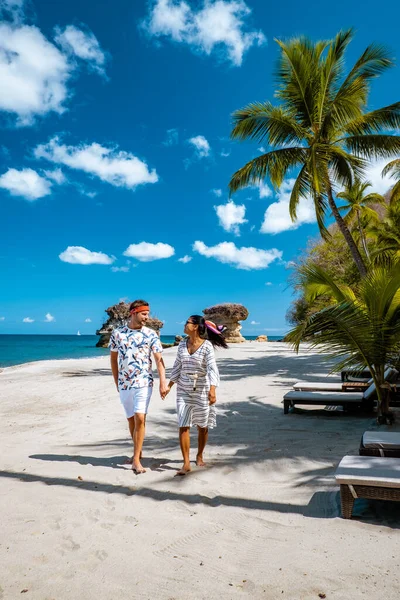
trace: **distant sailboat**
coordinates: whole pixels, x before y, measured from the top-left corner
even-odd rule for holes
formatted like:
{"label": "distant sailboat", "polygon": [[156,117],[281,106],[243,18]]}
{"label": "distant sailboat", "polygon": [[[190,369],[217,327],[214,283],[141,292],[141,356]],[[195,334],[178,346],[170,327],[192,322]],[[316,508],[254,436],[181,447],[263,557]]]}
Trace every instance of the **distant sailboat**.
{"label": "distant sailboat", "polygon": [[77,332],[78,337],[79,336],[81,335],[81,334],[79,330]]}

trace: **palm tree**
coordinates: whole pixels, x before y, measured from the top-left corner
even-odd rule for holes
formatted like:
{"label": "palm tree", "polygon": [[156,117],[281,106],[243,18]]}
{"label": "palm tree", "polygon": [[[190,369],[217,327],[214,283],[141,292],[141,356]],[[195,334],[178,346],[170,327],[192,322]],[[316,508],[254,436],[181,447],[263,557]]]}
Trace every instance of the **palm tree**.
{"label": "palm tree", "polygon": [[365,195],[366,189],[372,185],[370,182],[356,179],[352,186],[337,194],[336,197],[345,200],[345,204],[338,208],[339,212],[346,212],[343,218],[346,225],[355,224],[358,230],[359,237],[363,247],[366,257],[370,259],[365,233],[365,229],[363,225],[371,221],[377,221],[379,215],[370,205],[385,204],[385,198],[381,195],[374,192]]}
{"label": "palm tree", "polygon": [[395,201],[400,199],[400,159],[395,159],[386,165],[382,172],[382,176],[388,175],[388,174],[398,180],[393,187],[391,191],[391,201]]}
{"label": "palm tree", "polygon": [[330,299],[329,306],[307,317],[284,338],[298,351],[301,341],[306,340],[324,352],[328,352],[330,358],[339,359],[333,370],[338,371],[344,368],[360,369],[369,368],[377,390],[380,423],[389,418],[389,400],[385,388],[384,371],[387,365],[397,365],[400,357],[400,264],[386,261],[387,263],[369,268],[367,274],[354,289],[341,285],[337,285],[332,277],[318,267],[310,266],[303,270],[303,282],[308,300],[312,301],[323,295]]}
{"label": "palm tree", "polygon": [[352,29],[338,33],[333,40],[314,42],[302,37],[285,42],[277,40],[281,53],[277,71],[278,88],[276,95],[281,102],[277,107],[268,102],[255,102],[233,114],[234,125],[231,135],[233,139],[246,140],[251,139],[272,146],[272,150],[250,161],[233,175],[229,185],[231,194],[244,187],[261,182],[268,175],[274,187],[279,188],[288,172],[296,168],[300,169],[292,189],[289,208],[292,220],[296,220],[296,212],[300,198],[311,196],[314,202],[317,221],[322,235],[329,237],[324,222],[329,207],[349,247],[360,274],[365,277],[366,268],[357,246],[334,201],[335,186],[351,187],[356,177],[361,178],[368,160],[383,157],[391,157],[400,152],[400,137],[381,133],[382,130],[400,127],[400,102],[367,113],[367,103],[371,80],[394,64],[385,49],[375,43],[368,47],[346,75],[344,71],[345,51],[352,38]]}

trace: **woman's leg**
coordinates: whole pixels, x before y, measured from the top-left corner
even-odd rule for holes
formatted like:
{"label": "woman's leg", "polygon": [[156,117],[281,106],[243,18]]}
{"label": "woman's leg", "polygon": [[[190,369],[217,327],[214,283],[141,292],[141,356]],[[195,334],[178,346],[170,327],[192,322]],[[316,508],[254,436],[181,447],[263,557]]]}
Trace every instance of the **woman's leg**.
{"label": "woman's leg", "polygon": [[196,465],[201,467],[206,465],[205,464],[203,460],[203,454],[208,438],[208,427],[203,428],[198,426],[198,450],[196,458]]}
{"label": "woman's leg", "polygon": [[188,472],[191,471],[189,454],[190,455],[190,427],[179,427],[179,434],[180,446],[183,458],[183,466],[177,473],[177,475],[184,475]]}

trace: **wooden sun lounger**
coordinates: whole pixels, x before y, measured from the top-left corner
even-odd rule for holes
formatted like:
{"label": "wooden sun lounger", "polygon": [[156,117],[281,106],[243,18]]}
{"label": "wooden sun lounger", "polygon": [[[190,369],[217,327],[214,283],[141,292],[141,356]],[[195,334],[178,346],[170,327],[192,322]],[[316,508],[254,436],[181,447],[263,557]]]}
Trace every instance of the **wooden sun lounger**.
{"label": "wooden sun lounger", "polygon": [[289,408],[298,405],[320,405],[324,406],[328,405],[335,406],[352,407],[362,409],[366,411],[372,411],[374,406],[374,401],[361,392],[346,392],[312,391],[308,392],[290,391],[284,395],[283,401],[284,407],[284,414],[288,414]]}
{"label": "wooden sun lounger", "polygon": [[381,500],[400,501],[400,460],[396,458],[383,458],[364,456],[345,456],[341,461],[335,474],[335,478],[340,487],[342,517],[346,519],[351,518],[355,498],[377,499]]}

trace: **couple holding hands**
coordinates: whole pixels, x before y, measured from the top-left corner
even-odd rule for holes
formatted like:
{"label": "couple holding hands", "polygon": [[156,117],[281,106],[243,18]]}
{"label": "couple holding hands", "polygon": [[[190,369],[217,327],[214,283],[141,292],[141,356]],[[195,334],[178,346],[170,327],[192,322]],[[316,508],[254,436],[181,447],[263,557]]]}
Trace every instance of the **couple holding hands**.
{"label": "couple holding hands", "polygon": [[141,463],[142,449],[145,433],[145,423],[153,387],[151,354],[153,354],[160,379],[160,395],[164,400],[175,383],[177,387],[177,412],[179,427],[179,438],[183,459],[183,466],[176,474],[182,476],[191,470],[189,454],[190,450],[190,426],[198,426],[198,449],[196,459],[197,466],[204,466],[203,454],[208,438],[208,429],[216,426],[216,388],[219,384],[219,374],[215,359],[214,346],[228,348],[222,335],[223,327],[206,320],[201,315],[192,315],[186,320],[184,332],[187,336],[178,346],[177,355],[167,384],[160,340],[155,331],[145,326],[150,313],[149,304],[143,300],[136,300],[130,304],[130,318],[127,324],[114,330],[110,336],[111,364],[112,372],[128,422],[129,430],[133,440],[134,450],[132,461],[132,469],[137,474],[146,473]]}

